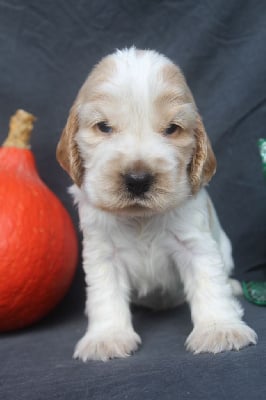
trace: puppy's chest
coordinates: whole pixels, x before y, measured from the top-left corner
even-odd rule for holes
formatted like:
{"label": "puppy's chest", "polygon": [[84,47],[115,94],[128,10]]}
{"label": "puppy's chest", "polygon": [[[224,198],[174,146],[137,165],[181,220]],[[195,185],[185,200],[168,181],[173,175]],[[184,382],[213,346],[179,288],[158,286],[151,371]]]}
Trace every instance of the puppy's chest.
{"label": "puppy's chest", "polygon": [[173,269],[173,265],[168,246],[168,240],[169,242],[167,231],[160,225],[153,225],[147,226],[140,224],[136,224],[121,231],[119,243],[117,246],[118,252],[118,256],[122,264],[122,267],[126,269],[131,282],[132,286],[143,292],[147,292],[152,289],[163,288],[169,285],[170,276]]}

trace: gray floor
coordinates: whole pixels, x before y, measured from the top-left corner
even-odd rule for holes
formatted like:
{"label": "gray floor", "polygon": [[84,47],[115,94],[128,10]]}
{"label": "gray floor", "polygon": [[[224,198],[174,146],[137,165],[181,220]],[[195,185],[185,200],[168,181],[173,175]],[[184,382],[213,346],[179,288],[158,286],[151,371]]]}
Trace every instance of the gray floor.
{"label": "gray floor", "polygon": [[61,306],[50,318],[30,329],[10,335],[2,335],[0,339],[0,396],[1,400],[32,399],[36,400],[69,399],[133,399],[170,399],[222,399],[261,400],[266,398],[266,339],[265,308],[254,306],[244,301],[245,319],[257,332],[259,336],[258,346],[252,346],[239,352],[231,352],[214,355],[203,354],[195,356],[185,351],[184,342],[191,328],[189,309],[185,306],[168,312],[156,313],[141,309],[134,310],[134,324],[143,341],[143,345],[137,353],[125,360],[114,360],[107,363],[97,362],[83,363],[72,359],[73,346],[83,333],[86,327],[86,319],[80,312],[66,313]]}

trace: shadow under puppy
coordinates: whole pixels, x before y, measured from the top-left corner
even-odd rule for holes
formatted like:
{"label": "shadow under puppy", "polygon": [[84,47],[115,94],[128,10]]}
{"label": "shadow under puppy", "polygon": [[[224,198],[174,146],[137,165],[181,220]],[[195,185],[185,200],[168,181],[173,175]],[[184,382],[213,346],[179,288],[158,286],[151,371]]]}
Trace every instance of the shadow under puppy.
{"label": "shadow under puppy", "polygon": [[189,304],[194,328],[186,340],[186,347],[194,353],[205,352],[217,353],[226,350],[237,350],[257,341],[256,333],[242,321],[243,310],[232,294],[238,285],[229,278],[233,265],[230,242],[221,227],[209,196],[203,187],[208,183],[215,171],[216,165],[215,157],[193,98],[180,69],[165,57],[153,51],[145,51],[130,48],[115,53],[104,58],[93,70],[80,90],[71,110],[57,149],[57,158],[62,167],[69,173],[75,184],[71,190],[79,211],[80,225],[83,232],[83,264],[86,278],[87,290],[86,312],[89,318],[88,330],[76,346],[74,357],[84,360],[93,359],[107,360],[116,357],[125,357],[137,349],[141,340],[132,325],[129,303],[133,302],[154,308],[173,307],[186,300]]}

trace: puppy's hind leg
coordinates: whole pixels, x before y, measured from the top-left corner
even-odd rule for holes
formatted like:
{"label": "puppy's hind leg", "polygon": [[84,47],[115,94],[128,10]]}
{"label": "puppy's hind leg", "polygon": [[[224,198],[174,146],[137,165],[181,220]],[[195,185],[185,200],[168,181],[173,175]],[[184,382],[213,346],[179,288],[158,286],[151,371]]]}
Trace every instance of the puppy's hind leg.
{"label": "puppy's hind leg", "polygon": [[[213,236],[218,244],[218,248],[220,252],[224,265],[225,270],[228,277],[230,276],[234,268],[234,262],[232,254],[232,248],[231,243],[228,237],[222,228],[215,210],[209,197],[208,199],[208,203],[209,217],[211,221],[210,226]],[[235,296],[239,296],[243,294],[242,288],[240,282],[235,279],[230,278],[229,277],[229,281],[232,291]]]}
{"label": "puppy's hind leg", "polygon": [[[234,263],[232,255],[232,248],[231,243],[229,239],[221,227],[219,241],[219,247],[227,274],[230,276],[234,268]],[[233,293],[235,296],[239,296],[243,295],[243,291],[241,285],[239,281],[235,279],[229,278],[229,282]]]}

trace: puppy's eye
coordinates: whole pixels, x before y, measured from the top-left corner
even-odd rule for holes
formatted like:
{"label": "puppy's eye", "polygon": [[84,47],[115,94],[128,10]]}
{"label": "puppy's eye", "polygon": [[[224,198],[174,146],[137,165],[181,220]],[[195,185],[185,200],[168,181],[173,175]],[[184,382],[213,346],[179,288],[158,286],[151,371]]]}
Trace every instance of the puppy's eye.
{"label": "puppy's eye", "polygon": [[104,133],[112,133],[113,130],[111,126],[109,126],[107,122],[103,121],[100,122],[96,124],[96,125],[99,130]]}
{"label": "puppy's eye", "polygon": [[175,133],[179,133],[181,129],[181,127],[175,124],[171,124],[165,129],[164,134],[168,136],[169,135],[171,135]]}

